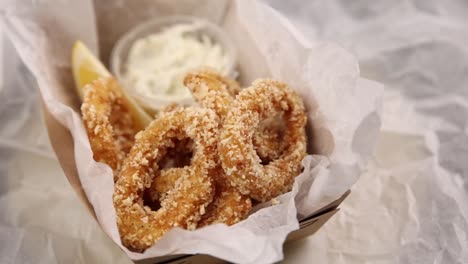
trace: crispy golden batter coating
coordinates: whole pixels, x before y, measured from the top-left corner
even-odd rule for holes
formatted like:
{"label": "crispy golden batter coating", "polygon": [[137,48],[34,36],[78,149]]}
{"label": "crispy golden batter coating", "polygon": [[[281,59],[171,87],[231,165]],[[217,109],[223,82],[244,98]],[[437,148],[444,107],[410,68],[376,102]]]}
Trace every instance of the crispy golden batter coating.
{"label": "crispy golden batter coating", "polygon": [[219,177],[225,177],[224,173],[220,172],[217,176],[215,197],[212,203],[208,206],[206,214],[202,216],[202,218],[198,224],[199,228],[205,226],[218,223],[223,223],[227,225],[233,225],[245,219],[248,215],[252,208],[252,200],[247,196],[243,195],[236,189],[228,184],[225,179],[220,180]]}
{"label": "crispy golden batter coating", "polygon": [[102,162],[108,165],[113,169],[115,178],[116,173],[119,169],[124,158],[133,144],[135,135],[138,131],[123,97],[119,89],[113,88],[119,84],[112,78],[103,78],[95,81],[85,87],[84,101],[81,107],[84,124],[93,152],[94,159],[99,162]]}
{"label": "crispy golden batter coating", "polygon": [[[191,91],[194,98],[201,106],[214,110],[222,122],[227,114],[233,99],[229,91],[237,92],[240,88],[236,81],[224,77],[209,69],[204,68],[196,71],[189,72],[184,79],[184,83]],[[216,183],[217,191],[213,202],[210,206],[206,217],[203,218],[200,224],[202,226],[217,223],[224,223],[228,225],[234,224],[246,218],[251,210],[252,204],[249,197],[239,193],[239,191],[227,184],[223,171],[220,167]]]}
{"label": "crispy golden batter coating", "polygon": [[233,98],[229,92],[228,87],[236,82],[220,75],[213,70],[206,68],[195,70],[188,73],[187,74],[184,79],[184,83],[190,90],[196,102],[200,104],[203,107],[214,110],[217,115],[222,119],[226,116],[230,106],[233,101]]}
{"label": "crispy golden batter coating", "polygon": [[[266,201],[289,190],[295,178],[300,172],[302,168],[301,162],[306,154],[306,137],[305,133],[306,117],[303,102],[295,92],[283,83],[271,80],[256,80],[252,86],[241,91],[232,105],[224,121],[218,145],[218,149],[222,166],[231,185],[236,187],[241,193],[259,201]],[[277,115],[282,112],[287,130],[283,140],[287,145],[279,158],[272,161],[267,165],[262,165],[261,160],[251,142],[254,135],[254,128],[258,126],[261,121],[268,117]]]}
{"label": "crispy golden batter coating", "polygon": [[[206,108],[213,109],[222,120],[226,116],[237,95],[241,90],[240,86],[235,80],[219,75],[216,71],[209,68],[202,68],[188,73],[184,80],[184,84],[190,89],[195,100],[202,106]],[[252,140],[257,153],[265,164],[279,157],[283,151],[285,147],[284,141],[280,140],[284,134],[285,128],[281,117],[272,116],[266,119],[256,128],[256,132]]]}
{"label": "crispy golden batter coating", "polygon": [[[151,202],[155,202],[165,196],[166,193],[174,187],[176,181],[181,174],[183,168],[190,165],[194,149],[193,142],[190,138],[174,141],[174,147],[168,149],[164,158],[159,162],[159,166],[161,169],[156,171],[156,176],[152,184],[152,187],[147,190],[147,192]],[[169,105],[160,111],[159,114],[163,114],[169,112],[183,109],[184,107],[174,103]]]}
{"label": "crispy golden batter coating", "polygon": [[[219,123],[217,116],[212,110],[192,107],[162,114],[145,129],[136,136],[136,142],[124,162],[116,184],[113,199],[117,217],[117,223],[123,245],[136,250],[144,250],[152,245],[172,228],[177,226],[188,229],[195,229],[207,207],[212,201],[214,193],[214,174],[218,165],[216,160]],[[144,191],[151,186],[155,174],[154,170],[158,170],[158,163],[166,155],[167,149],[174,147],[174,140],[180,140],[190,137],[194,143],[194,151],[191,165],[183,170],[176,181],[173,189],[169,190],[161,202],[161,207],[155,211],[144,205],[143,196]]]}
{"label": "crispy golden batter coating", "polygon": [[117,218],[117,224],[123,245],[133,250],[141,251],[151,246],[167,232],[177,226],[189,230],[216,223],[235,224],[247,217],[252,207],[252,199],[263,202],[289,191],[294,180],[302,168],[301,162],[306,154],[306,138],[305,133],[306,117],[303,104],[298,95],[284,83],[270,80],[257,80],[248,88],[242,90],[236,81],[223,77],[209,69],[200,69],[187,74],[184,83],[192,92],[195,99],[203,108],[193,107],[185,108],[174,104],[166,107],[148,127],[139,133],[125,100],[113,78],[98,79],[86,87],[82,109],[83,119],[95,160],[107,164],[113,169],[115,184],[113,199]]}
{"label": "crispy golden batter coating", "polygon": [[280,156],[284,151],[286,143],[283,138],[286,133],[286,127],[283,121],[283,115],[277,116],[269,117],[264,120],[260,122],[252,138],[252,143],[256,152],[262,161],[262,164],[267,164],[272,161],[280,157]]}

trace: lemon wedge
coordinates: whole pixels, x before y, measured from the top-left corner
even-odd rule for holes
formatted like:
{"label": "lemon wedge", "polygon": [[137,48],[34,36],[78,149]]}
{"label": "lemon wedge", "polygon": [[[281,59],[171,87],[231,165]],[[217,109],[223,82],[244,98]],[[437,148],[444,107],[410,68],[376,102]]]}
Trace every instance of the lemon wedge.
{"label": "lemon wedge", "polygon": [[[80,41],[76,41],[73,46],[72,51],[72,72],[75,83],[75,87],[81,100],[83,100],[85,86],[97,79],[102,78],[108,78],[112,77],[111,73],[107,69],[97,57]],[[144,129],[153,119],[137,104],[128,95],[120,86],[112,86],[119,90],[124,96],[125,101],[139,129]]]}

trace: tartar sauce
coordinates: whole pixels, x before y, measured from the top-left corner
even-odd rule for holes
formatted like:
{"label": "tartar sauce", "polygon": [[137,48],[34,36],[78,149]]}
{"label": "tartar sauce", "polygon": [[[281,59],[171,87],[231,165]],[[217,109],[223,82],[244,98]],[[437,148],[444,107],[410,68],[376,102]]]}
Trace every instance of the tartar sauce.
{"label": "tartar sauce", "polygon": [[224,75],[228,74],[229,58],[219,44],[213,42],[208,36],[201,34],[202,35],[190,34],[204,26],[200,23],[195,23],[191,24],[180,24],[167,28],[159,33],[149,35],[134,42],[130,49],[126,63],[126,70],[123,76],[124,80],[131,89],[135,89],[139,94],[150,97],[172,96],[183,97],[190,97],[190,91],[183,84],[184,75],[190,70],[202,66],[208,66],[214,68]]}

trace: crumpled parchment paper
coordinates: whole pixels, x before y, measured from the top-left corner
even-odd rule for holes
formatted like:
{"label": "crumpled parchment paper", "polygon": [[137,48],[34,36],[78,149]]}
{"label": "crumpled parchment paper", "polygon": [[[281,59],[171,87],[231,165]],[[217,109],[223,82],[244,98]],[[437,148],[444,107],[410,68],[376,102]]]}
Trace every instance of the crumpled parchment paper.
{"label": "crumpled parchment paper", "polygon": [[335,41],[359,58],[362,76],[383,82],[386,86],[382,119],[382,131],[367,171],[353,188],[351,195],[341,206],[342,211],[316,235],[309,238],[303,243],[294,243],[285,253],[292,259],[313,259],[320,263],[468,263],[468,168],[466,160],[468,156],[468,138],[467,134],[468,108],[467,76],[468,70],[468,42],[467,19],[468,3],[464,1],[336,1],[318,2],[290,1],[286,4],[281,1],[273,0],[268,2],[285,13],[312,42],[317,39]]}
{"label": "crumpled parchment paper", "polygon": [[124,263],[132,263],[125,255],[105,234],[79,199],[67,180],[51,148],[40,108],[39,91],[35,79],[21,60],[10,41],[4,35],[3,30],[0,26],[0,77],[0,119],[2,124],[0,130],[0,263]]}
{"label": "crumpled parchment paper", "polygon": [[97,218],[104,231],[120,246],[120,241],[115,221],[115,214],[112,204],[113,184],[110,169],[93,161],[90,147],[72,96],[59,99],[58,95],[66,89],[72,93],[69,68],[70,48],[75,39],[82,39],[92,48],[98,46],[108,54],[111,43],[131,25],[157,15],[179,12],[201,15],[221,24],[231,36],[240,51],[240,71],[245,82],[259,77],[255,71],[248,71],[251,63],[245,58],[254,59],[260,66],[255,69],[289,83],[303,98],[308,110],[311,148],[317,155],[309,156],[304,160],[305,170],[297,179],[292,192],[279,197],[281,203],[258,211],[242,222],[230,228],[223,225],[214,225],[194,232],[175,228],[143,254],[131,252],[121,247],[134,260],[169,254],[204,253],[235,262],[251,263],[279,261],[282,257],[282,244],[287,234],[298,227],[296,215],[304,216],[337,198],[351,187],[363,170],[377,138],[380,125],[380,96],[383,90],[378,83],[360,78],[358,64],[354,57],[338,46],[324,42],[307,43],[285,18],[259,2],[239,1],[214,1],[144,1],[140,2],[104,1],[95,2],[81,1],[45,1],[39,2],[17,1],[2,12],[2,18],[7,32],[23,60],[36,78],[47,108],[63,125],[69,128],[74,138],[76,162],[83,188],[96,213]]}

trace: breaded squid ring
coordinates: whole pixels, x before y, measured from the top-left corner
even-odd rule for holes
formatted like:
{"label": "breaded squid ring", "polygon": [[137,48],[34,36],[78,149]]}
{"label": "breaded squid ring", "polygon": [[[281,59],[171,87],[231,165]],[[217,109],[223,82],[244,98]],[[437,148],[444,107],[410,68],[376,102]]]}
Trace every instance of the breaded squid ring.
{"label": "breaded squid ring", "polygon": [[[190,89],[195,100],[204,107],[214,110],[222,121],[227,114],[230,105],[233,100],[228,91],[228,86],[232,86],[235,81],[227,79],[208,69],[200,70],[189,72],[184,79],[184,84]],[[216,193],[214,201],[210,206],[206,216],[203,217],[199,224],[201,226],[217,223],[224,223],[228,225],[234,224],[246,218],[251,210],[252,204],[249,197],[241,194],[234,188],[227,183],[222,169],[220,167],[216,183]]]}
{"label": "breaded squid ring", "polygon": [[129,151],[134,141],[134,137],[138,130],[122,95],[114,86],[118,85],[116,81],[112,78],[103,78],[95,81],[85,87],[85,91],[83,103],[81,107],[84,124],[90,143],[93,152],[93,156],[96,161],[105,163],[113,169],[114,173],[114,179],[116,179],[116,172],[118,171],[125,156]]}
{"label": "breaded squid ring", "polygon": [[226,179],[224,172],[220,171],[217,176],[215,192],[215,197],[212,203],[208,207],[205,215],[203,215],[197,227],[201,227],[218,223],[223,223],[227,225],[233,225],[245,219],[249,214],[252,208],[252,202],[250,198],[242,194],[236,189],[229,185]]}
{"label": "breaded squid ring", "polygon": [[[296,93],[283,83],[271,80],[256,80],[252,86],[241,91],[229,111],[224,121],[218,145],[218,149],[222,166],[231,185],[236,187],[241,193],[259,201],[267,201],[289,190],[295,178],[300,172],[302,168],[301,163],[306,154],[306,137],[305,133],[306,117],[303,102]],[[284,140],[287,146],[281,156],[267,165],[263,165],[251,142],[256,127],[261,121],[270,116],[274,116],[282,111],[287,130]]]}
{"label": "breaded squid ring", "polygon": [[[189,72],[184,79],[184,84],[190,89],[195,100],[197,102],[204,107],[214,110],[222,120],[226,116],[231,104],[235,101],[235,97],[241,90],[239,85],[235,80],[219,75],[215,70],[208,68],[202,68]],[[278,122],[278,118],[271,117],[260,125],[257,129],[252,141],[255,148],[263,163],[267,163],[279,157],[285,148],[285,143],[281,139],[285,129],[282,123]]]}
{"label": "breaded squid ring", "polygon": [[160,163],[160,170],[155,172],[155,177],[152,183],[152,186],[147,190],[147,194],[150,199],[153,203],[159,200],[164,197],[169,190],[173,189],[178,178],[184,173],[184,169],[187,169],[190,165],[192,158],[192,153],[194,148],[193,143],[186,140],[183,140],[175,142],[174,147],[168,150],[164,159]]}
{"label": "breaded squid ring", "polygon": [[286,145],[283,139],[286,132],[286,128],[284,124],[280,121],[283,119],[282,116],[273,116],[275,117],[270,117],[262,121],[258,126],[253,136],[252,141],[255,150],[262,161],[262,164],[267,164],[273,160],[277,159],[284,151]]}
{"label": "breaded squid ring", "polygon": [[[217,116],[212,110],[191,107],[162,114],[145,129],[136,136],[136,142],[124,162],[115,187],[113,198],[117,219],[117,223],[122,242],[126,247],[137,250],[144,250],[152,245],[172,228],[177,226],[188,229],[195,229],[207,206],[212,202],[214,191],[214,174],[218,164],[216,160],[219,123]],[[142,197],[145,189],[150,187],[159,161],[166,155],[167,149],[173,147],[175,140],[181,140],[188,137],[193,140],[195,149],[191,166],[185,170],[175,183],[174,188],[170,190],[162,201],[160,209],[153,211],[145,205]]]}
{"label": "breaded squid ring", "polygon": [[[252,207],[251,201],[249,197],[242,194],[234,188],[228,185],[223,171],[221,170],[216,174],[214,201],[206,207],[206,212],[198,223],[197,227],[201,227],[217,223],[223,223],[227,225],[232,225],[245,219],[248,215]],[[160,172],[160,176],[156,178],[159,181],[155,181],[151,187],[152,192],[150,192],[151,198],[154,201],[165,197],[168,192],[173,188],[178,178],[185,172],[185,168],[171,168]],[[220,177],[224,177],[221,180]]]}
{"label": "breaded squid ring", "polygon": [[200,69],[194,70],[187,73],[184,79],[184,85],[190,90],[195,101],[203,107],[211,109],[221,118],[221,122],[227,114],[230,106],[233,102],[233,98],[230,93],[228,87],[236,84],[237,82],[229,79],[220,75],[215,71],[209,68],[202,68]]}
{"label": "breaded squid ring", "polygon": [[[168,152],[165,157],[160,163],[161,168],[154,179],[151,188],[148,189],[148,194],[152,202],[154,202],[165,196],[166,193],[174,187],[176,181],[183,172],[184,167],[189,166],[192,158],[193,146],[193,142],[188,139],[181,140],[175,143],[173,148],[168,149]],[[176,103],[172,103],[167,106],[158,113],[162,114],[182,109],[185,108]]]}

